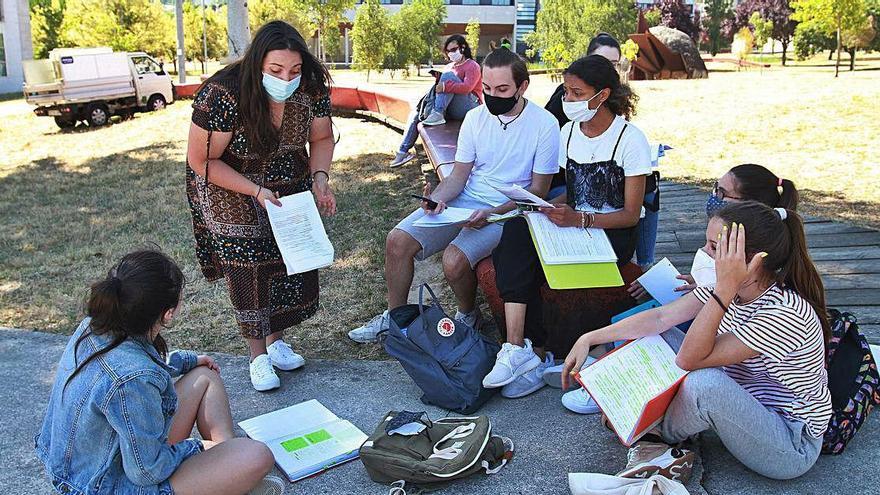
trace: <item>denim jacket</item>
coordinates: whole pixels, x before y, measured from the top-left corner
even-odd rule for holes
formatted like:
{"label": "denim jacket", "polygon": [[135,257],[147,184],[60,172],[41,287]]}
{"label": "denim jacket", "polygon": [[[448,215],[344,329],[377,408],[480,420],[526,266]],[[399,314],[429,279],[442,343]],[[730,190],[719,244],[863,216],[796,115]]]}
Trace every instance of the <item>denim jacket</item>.
{"label": "denim jacket", "polygon": [[176,351],[169,354],[167,362],[163,362],[155,348],[144,340],[130,339],[87,364],[65,387],[65,382],[79,363],[110,343],[110,336],[89,335],[79,344],[74,362],[74,344],[82,334],[88,331],[91,318],[85,318],[70,339],[59,363],[46,415],[39,434],[35,438],[36,454],[45,465],[53,487],[60,494],[110,494],[125,495],[172,494],[169,478],[183,461],[204,449],[200,440],[189,438],[173,445],[168,445],[168,433],[178,404],[173,379],[196,367],[197,355],[189,351]]}

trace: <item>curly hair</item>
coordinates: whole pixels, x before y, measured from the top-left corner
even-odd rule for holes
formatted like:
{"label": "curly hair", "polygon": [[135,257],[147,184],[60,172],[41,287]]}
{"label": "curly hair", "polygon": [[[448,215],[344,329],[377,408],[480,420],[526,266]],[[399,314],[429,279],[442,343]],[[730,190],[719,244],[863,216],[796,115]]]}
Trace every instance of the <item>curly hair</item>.
{"label": "curly hair", "polygon": [[602,56],[598,55],[588,55],[573,62],[562,74],[573,75],[599,92],[608,87],[612,92],[604,103],[613,114],[622,116],[629,120],[635,115],[638,97],[632,90],[628,84],[621,83],[619,75],[611,62]]}

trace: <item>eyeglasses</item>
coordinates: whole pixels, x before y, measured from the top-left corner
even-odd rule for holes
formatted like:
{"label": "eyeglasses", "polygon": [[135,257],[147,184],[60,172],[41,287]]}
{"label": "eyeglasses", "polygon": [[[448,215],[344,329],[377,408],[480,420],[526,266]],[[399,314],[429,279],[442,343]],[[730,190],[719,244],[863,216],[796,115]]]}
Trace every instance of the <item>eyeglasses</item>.
{"label": "eyeglasses", "polygon": [[735,200],[741,200],[743,198],[730,195],[722,186],[721,188],[716,180],[713,187],[713,195],[720,200],[728,199]]}

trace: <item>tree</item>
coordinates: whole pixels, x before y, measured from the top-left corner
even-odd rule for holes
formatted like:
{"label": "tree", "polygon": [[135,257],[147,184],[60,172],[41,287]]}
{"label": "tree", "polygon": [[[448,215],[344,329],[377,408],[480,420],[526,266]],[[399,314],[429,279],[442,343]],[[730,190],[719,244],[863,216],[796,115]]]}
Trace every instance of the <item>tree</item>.
{"label": "tree", "polygon": [[600,32],[607,32],[619,40],[625,39],[636,27],[638,12],[634,2],[630,0],[546,0],[537,15],[536,30],[526,36],[526,42],[531,48],[532,52],[539,51],[543,60],[549,65],[556,67],[568,64],[586,53],[589,40]]}
{"label": "tree", "polygon": [[874,20],[872,16],[866,16],[865,20],[863,25],[843,32],[842,35],[842,42],[849,52],[850,58],[850,71],[853,71],[855,67],[855,58],[857,49],[866,49],[875,38],[877,34],[874,28]]}
{"label": "tree", "polygon": [[772,22],[764,19],[758,11],[751,13],[750,22],[754,36],[755,45],[763,54],[763,48],[771,37],[773,28]]}
{"label": "tree", "polygon": [[352,33],[353,55],[353,62],[356,68],[367,71],[367,81],[369,81],[370,70],[381,70],[388,48],[387,30],[389,22],[389,17],[385,9],[380,5],[379,0],[365,0],[357,9]]}
{"label": "tree", "polygon": [[818,28],[813,23],[801,23],[797,26],[792,42],[796,57],[800,60],[808,58],[823,50],[830,50],[829,61],[832,58],[835,45],[835,38],[823,30]]}
{"label": "tree", "polygon": [[762,18],[772,23],[773,27],[771,38],[780,42],[782,46],[782,65],[786,65],[788,48],[793,40],[798,22],[791,16],[793,11],[788,0],[747,0],[737,5],[731,16],[723,26],[723,31],[729,36],[738,31],[743,27],[750,26],[750,19],[752,14],[757,11]]}
{"label": "tree", "polygon": [[160,3],[148,0],[69,0],[61,26],[61,46],[108,46],[117,51],[144,51],[153,55],[166,55],[174,44],[172,18],[165,12]]}
{"label": "tree", "polygon": [[418,49],[414,50],[418,55],[417,59],[413,61],[417,66],[417,72],[421,66],[417,63],[421,60],[432,61],[440,55],[439,48],[437,41],[443,29],[447,12],[444,0],[413,0],[412,2],[402,7],[398,15],[408,17],[413,25],[418,41]]}
{"label": "tree", "polygon": [[465,28],[466,35],[466,39],[471,48],[474,58],[476,58],[478,52],[481,29],[479,19],[471,18]]}
{"label": "tree", "polygon": [[792,5],[794,9],[793,17],[799,22],[811,24],[816,28],[829,34],[833,33],[836,40],[835,78],[839,76],[840,55],[843,45],[843,37],[846,32],[853,32],[864,26],[867,15],[867,6],[864,0],[795,0]]}
{"label": "tree", "polygon": [[697,42],[700,32],[700,28],[692,17],[692,7],[686,5],[680,0],[661,0],[658,8],[661,14],[661,24],[668,27],[676,29],[683,32]]}
{"label": "tree", "polygon": [[753,48],[754,42],[754,37],[751,31],[748,27],[743,27],[734,37],[731,48],[732,52],[737,58],[741,62],[747,58],[748,54],[750,54]]}
{"label": "tree", "polygon": [[47,57],[50,51],[61,46],[61,27],[64,17],[66,5],[65,0],[30,0],[30,19],[34,57],[38,59]]}
{"label": "tree", "polygon": [[206,73],[205,66],[206,61],[205,54],[205,48],[207,48],[207,59],[220,59],[226,52],[226,23],[225,12],[222,7],[219,11],[209,8],[204,8],[204,14],[201,6],[197,6],[190,2],[183,3],[185,42],[185,55],[188,60],[197,60],[201,62],[202,68],[202,73]]}
{"label": "tree", "polygon": [[240,59],[244,54],[251,40],[251,34],[249,26],[248,5],[247,0],[228,0],[227,7],[228,56],[229,61],[234,61]]}
{"label": "tree", "polygon": [[326,61],[327,49],[338,52],[340,33],[338,27],[339,23],[345,21],[344,13],[355,6],[356,0],[295,0],[307,20],[317,29],[319,37],[318,49],[316,55],[321,60]]}
{"label": "tree", "polygon": [[387,48],[382,63],[382,69],[393,71],[404,70],[408,75],[410,66],[414,64],[418,66],[421,56],[425,49],[423,40],[419,36],[417,30],[417,20],[413,17],[413,13],[406,4],[399,12],[391,16],[387,29]]}
{"label": "tree", "polygon": [[653,7],[648,9],[644,13],[644,17],[645,21],[649,28],[660,25],[662,20],[662,15],[659,9]]}
{"label": "tree", "polygon": [[704,18],[703,24],[705,25],[708,36],[710,46],[709,47],[710,52],[714,57],[720,49],[722,38],[722,27],[725,21],[732,15],[731,6],[731,0],[707,0],[705,7],[707,17]]}
{"label": "tree", "polygon": [[304,15],[298,4],[297,0],[250,0],[248,3],[248,9],[249,27],[251,32],[256,32],[260,27],[269,22],[275,20],[281,20],[286,22],[296,28],[305,39],[310,39],[316,29]]}

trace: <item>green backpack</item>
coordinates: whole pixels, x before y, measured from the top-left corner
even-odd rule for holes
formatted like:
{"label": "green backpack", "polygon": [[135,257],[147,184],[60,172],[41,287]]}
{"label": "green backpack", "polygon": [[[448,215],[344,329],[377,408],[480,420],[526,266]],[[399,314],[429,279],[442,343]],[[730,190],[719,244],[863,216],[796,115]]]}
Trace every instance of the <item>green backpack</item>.
{"label": "green backpack", "polygon": [[416,433],[407,435],[386,432],[388,424],[399,413],[392,411],[387,414],[359,450],[360,458],[372,480],[381,483],[393,483],[392,493],[404,493],[403,486],[408,483],[423,490],[427,485],[434,489],[440,484],[481,472],[496,474],[513,456],[513,444],[510,439],[492,434],[491,424],[487,416],[467,417],[448,417],[433,421],[427,419],[418,421],[424,428]]}

